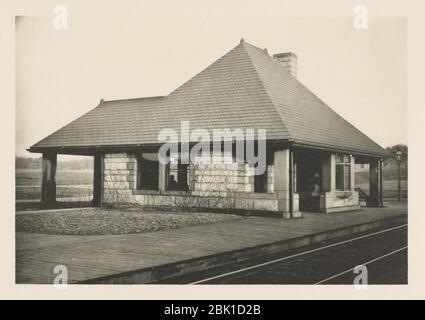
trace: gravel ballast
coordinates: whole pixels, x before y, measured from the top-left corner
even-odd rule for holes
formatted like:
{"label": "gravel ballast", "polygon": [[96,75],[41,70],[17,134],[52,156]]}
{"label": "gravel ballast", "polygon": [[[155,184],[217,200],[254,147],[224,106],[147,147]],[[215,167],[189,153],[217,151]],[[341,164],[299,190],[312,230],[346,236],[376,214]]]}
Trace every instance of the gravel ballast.
{"label": "gravel ballast", "polygon": [[218,223],[243,218],[236,215],[220,213],[192,212],[174,212],[131,210],[119,209],[76,209],[58,212],[28,213],[21,213],[16,215],[16,232],[23,232],[64,235],[88,235],[123,234],[149,232],[210,223]]}

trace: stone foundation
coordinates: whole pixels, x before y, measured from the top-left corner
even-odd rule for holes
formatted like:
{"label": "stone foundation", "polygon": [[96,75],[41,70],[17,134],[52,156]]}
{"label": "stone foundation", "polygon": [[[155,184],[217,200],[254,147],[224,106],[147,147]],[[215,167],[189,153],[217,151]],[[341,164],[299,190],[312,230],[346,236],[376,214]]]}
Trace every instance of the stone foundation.
{"label": "stone foundation", "polygon": [[104,202],[108,204],[119,204],[133,202],[133,191],[136,187],[137,162],[135,155],[123,153],[117,154],[105,154],[104,161]]}
{"label": "stone foundation", "polygon": [[189,167],[189,178],[190,182],[189,189],[192,195],[206,196],[217,195],[226,196],[231,193],[236,192],[253,192],[254,182],[254,178],[252,175],[253,170],[247,164],[233,163],[213,164],[191,163]]}
{"label": "stone foundation", "polygon": [[337,212],[353,210],[360,209],[359,196],[357,191],[341,192],[343,191],[334,191],[332,192],[326,192],[321,194],[320,199],[320,211],[323,213]]}
{"label": "stone foundation", "polygon": [[254,181],[253,170],[248,164],[232,163],[213,164],[197,163],[191,163],[189,167],[189,191],[149,191],[136,189],[137,171],[137,160],[135,155],[123,153],[117,154],[106,154],[104,160],[104,203],[111,205],[128,204],[135,204],[143,206],[160,206],[167,207],[227,209],[245,210],[259,212],[279,212],[278,200],[273,192],[274,188],[274,165],[268,165],[267,193],[254,193]]}
{"label": "stone foundation", "polygon": [[[127,204],[131,203],[143,206],[161,206],[168,207],[242,210],[258,212],[273,212],[281,214],[284,218],[294,218],[302,216],[299,210],[299,195],[294,191],[292,201],[293,205],[292,216],[290,212],[289,163],[290,156],[288,149],[274,151],[274,164],[269,164],[267,168],[267,193],[254,193],[254,181],[253,168],[247,164],[235,163],[190,163],[189,168],[189,191],[165,191],[164,183],[160,183],[158,191],[137,190],[137,159],[135,155],[128,153],[106,154],[104,158],[104,203],[112,205]],[[323,179],[323,187],[331,190],[320,194],[320,212],[326,212],[353,210],[359,208],[359,199],[358,194],[354,189],[354,171],[352,175],[352,190],[343,192],[335,191],[335,155],[330,155],[328,160],[323,162],[323,172],[328,173]],[[160,165],[160,172],[164,173],[164,167]]]}
{"label": "stone foundation", "polygon": [[278,212],[278,202],[273,195],[267,195],[248,193],[235,193],[226,197],[215,196],[197,196],[189,193],[168,191],[163,193],[152,194],[142,191],[133,191],[131,204],[132,203],[144,206],[155,206],[189,208],[204,208],[221,209],[228,210],[226,209],[246,210],[252,212]]}

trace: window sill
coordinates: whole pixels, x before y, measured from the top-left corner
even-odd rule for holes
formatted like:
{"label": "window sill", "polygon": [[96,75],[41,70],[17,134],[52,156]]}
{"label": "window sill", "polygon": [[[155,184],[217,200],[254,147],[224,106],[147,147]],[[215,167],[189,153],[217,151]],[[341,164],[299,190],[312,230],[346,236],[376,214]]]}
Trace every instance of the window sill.
{"label": "window sill", "polygon": [[272,193],[263,193],[245,192],[236,192],[232,195],[236,198],[243,198],[262,199],[269,199],[273,200],[276,199],[276,194]]}
{"label": "window sill", "polygon": [[135,189],[137,190],[133,190],[133,194],[136,195],[190,195],[190,192],[188,191],[175,191],[167,190],[163,191],[155,190],[147,190]]}
{"label": "window sill", "polygon": [[335,191],[335,193],[336,197],[342,199],[351,197],[353,193],[352,191],[337,191],[339,190]]}
{"label": "window sill", "polygon": [[[182,196],[191,196],[191,195],[190,191],[175,191],[167,190],[163,191],[151,190],[143,190],[135,189],[137,190],[133,190],[133,195],[160,195],[167,196],[165,195],[171,196],[169,195]],[[232,194],[235,198],[242,198],[263,199],[276,199],[276,194],[274,193],[263,193],[243,192],[236,192]]]}

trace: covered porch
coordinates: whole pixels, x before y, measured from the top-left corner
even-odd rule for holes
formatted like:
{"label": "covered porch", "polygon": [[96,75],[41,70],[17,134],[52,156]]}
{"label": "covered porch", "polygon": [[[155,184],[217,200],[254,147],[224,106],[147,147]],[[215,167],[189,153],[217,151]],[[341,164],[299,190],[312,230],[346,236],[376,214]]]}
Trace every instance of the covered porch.
{"label": "covered porch", "polygon": [[[383,159],[379,157],[362,155],[350,153],[300,148],[294,148],[294,164],[293,174],[294,184],[294,192],[298,194],[299,204],[299,210],[309,212],[320,212],[324,213],[355,210],[360,208],[360,198],[365,201],[366,206],[371,207],[383,207],[382,163]],[[369,195],[355,185],[355,183],[355,164],[369,164]]]}
{"label": "covered porch", "polygon": [[[93,196],[91,202],[93,206],[102,207],[103,191],[103,153],[64,152],[47,151],[42,153],[42,160],[41,173],[42,177],[41,182],[41,203],[47,207],[55,205],[57,201],[57,182],[56,180],[58,163],[57,159],[59,154],[67,155],[90,156],[93,158]],[[67,198],[60,198],[59,201],[66,201]],[[76,198],[75,202],[84,202],[82,201],[77,201],[79,197],[74,197]]]}
{"label": "covered porch", "polygon": [[[231,174],[240,174],[241,167],[237,167],[233,173],[223,169],[220,178],[223,182],[236,181],[236,192],[233,192],[227,209],[263,210],[281,212],[284,218],[296,218],[301,216],[301,212],[320,212],[325,213],[355,210],[360,208],[360,198],[363,198],[369,207],[383,207],[382,184],[382,158],[374,156],[285,145],[270,145],[268,148],[267,171],[263,176],[255,177],[232,177]],[[196,193],[200,183],[191,183],[195,173],[190,165],[186,169],[185,180],[189,177],[187,190],[176,191],[166,187],[169,171],[161,165],[155,167],[158,172],[156,177],[157,191],[150,190],[144,191],[140,182],[140,172],[144,163],[138,163],[136,152],[143,153],[143,149],[120,151],[121,159],[109,159],[108,157],[115,157],[112,151],[88,151],[83,154],[93,156],[94,165],[92,205],[100,207],[105,203],[105,185],[108,181],[109,166],[122,165],[126,167],[119,168],[121,184],[125,183],[126,189],[118,191],[132,195],[131,199],[136,200],[144,205],[158,204],[177,205],[177,197],[191,199]],[[42,185],[41,202],[52,205],[56,200],[56,184],[57,152],[53,151],[45,151],[42,157]],[[355,182],[355,164],[369,164],[369,195],[356,187]],[[226,177],[226,172],[230,173],[230,177]],[[197,174],[203,174],[198,169]],[[216,175],[215,180],[220,177]]]}

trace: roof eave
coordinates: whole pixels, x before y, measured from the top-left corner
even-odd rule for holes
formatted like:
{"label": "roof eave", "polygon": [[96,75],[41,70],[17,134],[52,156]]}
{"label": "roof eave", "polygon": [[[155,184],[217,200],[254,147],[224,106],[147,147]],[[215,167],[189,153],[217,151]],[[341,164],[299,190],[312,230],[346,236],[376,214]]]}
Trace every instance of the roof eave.
{"label": "roof eave", "polygon": [[[80,155],[84,154],[87,155],[94,154],[98,152],[106,152],[110,151],[115,152],[141,148],[142,147],[149,148],[157,148],[162,145],[158,143],[152,143],[148,144],[140,144],[118,145],[108,145],[86,146],[71,146],[49,147],[38,147],[35,145],[26,150],[32,153],[55,152],[59,154],[71,154]],[[291,146],[301,148],[313,149],[334,152],[339,152],[350,153],[356,155],[385,159],[393,157],[393,155],[384,149],[380,152],[372,152],[365,150],[361,150],[353,148],[321,144],[310,142],[291,139],[281,139],[277,140],[268,140],[272,143],[282,143],[287,146]]]}
{"label": "roof eave", "polygon": [[385,159],[392,157],[393,155],[382,148],[382,152],[372,152],[367,150],[363,150],[352,148],[340,146],[326,145],[324,144],[312,143],[304,141],[294,140],[292,144],[295,147],[314,149],[329,151],[336,152],[342,152],[357,155]]}

